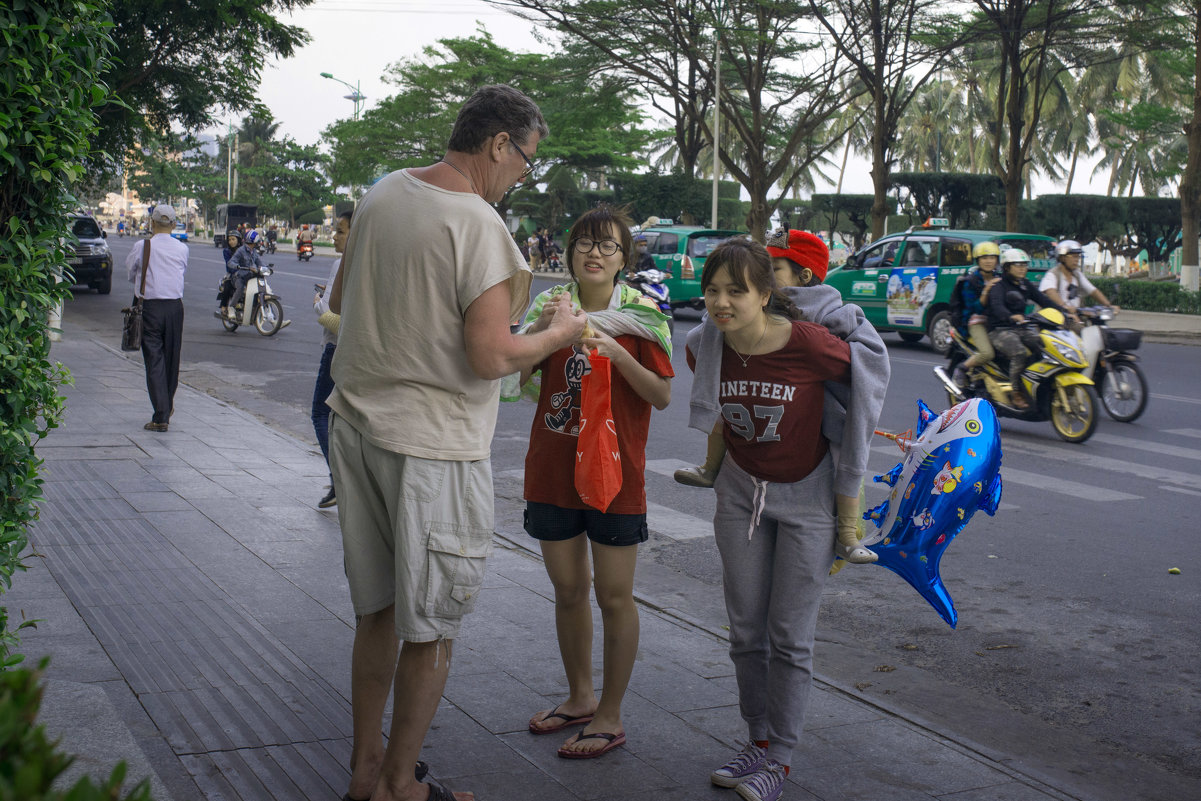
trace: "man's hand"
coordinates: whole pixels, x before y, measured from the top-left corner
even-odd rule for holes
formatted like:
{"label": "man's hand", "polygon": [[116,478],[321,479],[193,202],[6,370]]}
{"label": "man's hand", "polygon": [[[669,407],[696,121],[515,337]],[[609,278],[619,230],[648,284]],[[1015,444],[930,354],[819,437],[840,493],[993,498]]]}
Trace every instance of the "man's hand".
{"label": "man's hand", "polygon": [[[582,310],[574,309],[568,294],[564,293],[557,298],[543,307],[543,315],[547,315],[549,320],[546,330],[555,335],[555,340],[560,342],[560,347],[574,343],[580,339],[587,322],[587,316]],[[553,303],[555,307],[548,312],[547,307]]]}

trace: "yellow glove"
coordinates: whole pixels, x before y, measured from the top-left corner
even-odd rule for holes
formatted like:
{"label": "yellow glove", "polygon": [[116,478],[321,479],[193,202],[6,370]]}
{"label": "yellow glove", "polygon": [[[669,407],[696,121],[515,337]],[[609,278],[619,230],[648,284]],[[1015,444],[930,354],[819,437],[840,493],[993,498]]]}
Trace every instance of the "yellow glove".
{"label": "yellow glove", "polygon": [[835,546],[835,553],[844,560],[856,564],[869,564],[877,561],[878,557],[874,552],[860,545],[860,538],[861,525],[863,521],[858,497],[836,495],[836,524],[837,540]]}

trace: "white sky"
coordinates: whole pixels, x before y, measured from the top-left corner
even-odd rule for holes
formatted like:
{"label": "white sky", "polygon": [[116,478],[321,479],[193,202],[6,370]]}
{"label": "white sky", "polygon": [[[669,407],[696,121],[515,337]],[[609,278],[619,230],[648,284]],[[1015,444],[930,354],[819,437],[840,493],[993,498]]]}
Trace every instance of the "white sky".
{"label": "white sky", "polygon": [[[317,0],[310,6],[294,14],[289,21],[308,30],[313,40],[290,59],[273,61],[264,69],[259,100],[270,108],[282,131],[302,144],[320,144],[325,126],[353,114],[353,102],[345,97],[351,92],[344,84],[319,76],[324,71],[358,88],[366,98],[363,109],[370,108],[396,91],[381,79],[391,63],[417,56],[423,48],[442,38],[473,36],[481,22],[499,45],[516,52],[530,52],[539,46],[528,32],[528,23],[477,0]],[[848,193],[871,193],[870,166],[862,157],[851,156],[842,190]],[[1078,169],[1073,192],[1105,193],[1103,179],[1086,186],[1091,165]],[[1035,178],[1034,194],[1062,191],[1063,187]],[[834,187],[819,187],[817,191],[832,191]]]}

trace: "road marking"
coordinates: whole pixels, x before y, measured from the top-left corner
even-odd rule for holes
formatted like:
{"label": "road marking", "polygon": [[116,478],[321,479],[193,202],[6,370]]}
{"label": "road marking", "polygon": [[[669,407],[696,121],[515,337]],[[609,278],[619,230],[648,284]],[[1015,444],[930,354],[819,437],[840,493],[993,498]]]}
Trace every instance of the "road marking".
{"label": "road marking", "polygon": [[1201,460],[1201,450],[1168,445],[1134,438],[1105,434],[1093,434],[1091,440],[1133,449],[1148,451],[1161,455],[1186,459]]}
{"label": "road marking", "polygon": [[1201,404],[1201,399],[1180,396],[1151,393],[1150,397],[1162,400],[1193,404]]}
{"label": "road marking", "polygon": [[[1003,465],[1001,471],[1002,484],[1010,483],[1047,490],[1083,500],[1104,501],[1135,500],[1142,497],[1117,491],[1040,474],[1023,471]],[[873,451],[895,454],[895,447],[891,445],[872,447]],[[1014,446],[1006,445],[1006,449]]]}
{"label": "road marking", "polygon": [[1084,448],[1058,448],[1032,443],[1009,442],[1005,447],[1010,450],[1058,461],[1067,461],[1078,466],[1110,471],[1129,477],[1131,476],[1144,479],[1164,485],[1171,484],[1201,490],[1201,476],[1155,466],[1139,464],[1131,461],[1093,455],[1086,453]]}
{"label": "road marking", "polygon": [[1183,436],[1197,438],[1201,438],[1201,429],[1189,429],[1180,429],[1168,430],[1164,433],[1180,436]]}
{"label": "road marking", "polygon": [[712,522],[647,501],[647,523],[649,529],[670,539],[676,541],[699,539],[713,535]]}
{"label": "road marking", "polygon": [[659,459],[655,460],[647,460],[646,465],[646,470],[652,472],[671,478],[674,478],[674,472],[678,469],[697,466],[697,464],[678,459]]}
{"label": "road marking", "polygon": [[1201,497],[1201,491],[1198,491],[1175,487],[1169,485],[1164,487],[1166,490],[1183,494]]}

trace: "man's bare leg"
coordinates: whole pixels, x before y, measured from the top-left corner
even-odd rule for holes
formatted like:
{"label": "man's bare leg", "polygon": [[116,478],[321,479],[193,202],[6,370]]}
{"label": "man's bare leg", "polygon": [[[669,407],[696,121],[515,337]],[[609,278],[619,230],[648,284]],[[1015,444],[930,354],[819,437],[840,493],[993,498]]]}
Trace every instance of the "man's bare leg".
{"label": "man's bare leg", "polygon": [[[413,769],[444,690],[451,659],[451,640],[423,643],[403,642],[395,672],[393,717],[389,740],[378,781],[371,795],[371,801],[425,801],[430,789],[415,780]],[[455,793],[455,798],[461,801],[471,801],[475,797],[469,793]]]}
{"label": "man's bare leg", "polygon": [[385,610],[361,617],[356,628],[352,656],[352,696],[353,742],[351,760],[351,779],[347,793],[354,799],[367,799],[371,797],[379,777],[384,759],[384,747],[382,731],[382,717],[396,671],[399,642],[394,630],[394,606],[389,606]]}

